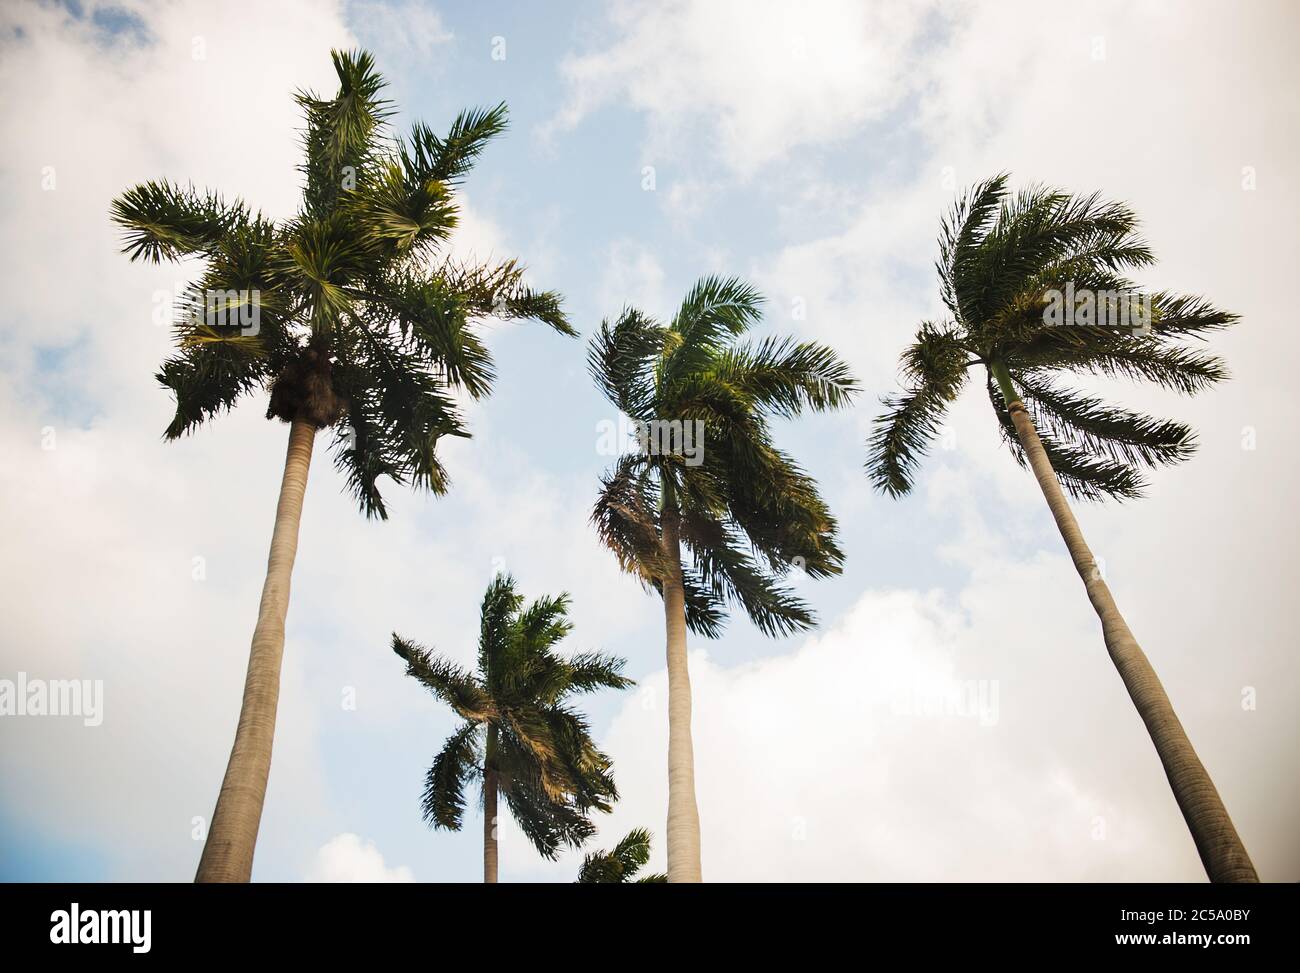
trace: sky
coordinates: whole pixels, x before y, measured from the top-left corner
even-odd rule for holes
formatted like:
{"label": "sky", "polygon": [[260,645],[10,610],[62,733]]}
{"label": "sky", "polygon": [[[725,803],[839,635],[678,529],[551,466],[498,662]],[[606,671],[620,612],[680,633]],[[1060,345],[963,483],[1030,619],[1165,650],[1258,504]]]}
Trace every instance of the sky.
{"label": "sky", "polygon": [[297,88],[333,91],[330,48],[368,47],[388,81],[399,133],[417,119],[443,129],[462,108],[508,102],[512,123],[465,182],[454,252],[482,259],[521,258],[535,285],[560,290],[579,339],[528,324],[482,322],[500,374],[493,394],[467,411],[473,437],[440,446],[453,488],[440,499],[389,487],[390,520],[366,521],[320,443],[309,479],[289,616],[274,757],[252,878],[267,881],[479,881],[482,819],[472,808],[461,833],[428,830],[418,808],[425,773],[454,716],[410,679],[388,645],[394,630],[466,664],[474,658],[480,596],[496,571],[511,571],[528,597],[569,590],[575,626],[567,647],[621,655],[637,687],[585,697],[598,742],[613,758],[621,799],[586,849],[543,860],[508,820],[501,826],[501,881],[573,881],[583,854],[642,826],[655,834],[651,867],[663,868],[667,729],[662,608],[600,547],[587,521],[602,469],[601,425],[617,418],[585,373],[586,338],[627,304],[665,318],[700,275],[740,274],[766,294],[766,332],[827,341],[851,364],[865,391],[852,410],[780,424],[777,440],[817,478],[841,526],[844,574],[797,585],[821,619],[816,631],[774,640],[735,616],[720,639],[689,642],[704,879],[719,881],[1199,881],[1205,877],[1146,733],[1106,655],[1098,625],[1032,477],[1010,459],[978,387],[959,401],[908,499],[874,495],[862,469],[878,398],[896,387],[898,354],[920,321],[944,315],[933,270],[939,221],[959,190],[996,172],[1131,203],[1159,260],[1142,283],[1201,295],[1241,315],[1241,325],[1213,339],[1233,379],[1194,400],[1122,383],[1093,383],[1115,401],[1189,421],[1200,434],[1192,460],[1154,474],[1145,499],[1076,508],[1080,523],[1265,881],[1300,881],[1295,595],[1300,579],[1293,527],[1298,332],[1289,295],[1299,256],[1297,6],[1284,2],[916,2],[661,0],[565,3],[7,2],[0,11],[0,287],[0,679],[86,679],[102,684],[102,718],[0,715],[0,880],[189,881],[230,749],[288,436],[258,396],[179,443],[161,440],[173,403],[151,376],[168,352],[167,303],[197,267],[129,264],[107,214],[111,198],[137,182],[165,177],[214,188],[283,219],[299,204]]}

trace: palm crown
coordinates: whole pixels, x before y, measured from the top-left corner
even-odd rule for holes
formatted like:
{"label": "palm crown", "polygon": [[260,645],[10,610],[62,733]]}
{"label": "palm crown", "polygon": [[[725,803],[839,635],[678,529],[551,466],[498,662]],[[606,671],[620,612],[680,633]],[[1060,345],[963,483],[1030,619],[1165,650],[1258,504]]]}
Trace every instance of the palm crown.
{"label": "palm crown", "polygon": [[164,435],[176,439],[260,387],[270,389],[268,416],[336,428],[336,460],[367,516],[387,516],[377,482],[382,475],[442,493],[448,482],[435,450],[442,435],[465,435],[453,396],[458,390],[477,398],[490,391],[494,362],[472,327],[481,316],[539,319],[562,333],[572,334],[555,293],[531,290],[518,264],[472,265],[434,256],[458,221],[453,189],[506,121],[506,106],[463,112],[444,138],[418,123],[405,140],[388,134],[390,103],[379,96],[385,84],[367,52],[333,53],[340,88],[331,100],[303,91],[296,97],[305,114],[302,204],[295,218],[276,223],[237,201],[160,180],[135,186],[113,202],[113,219],[126,230],[124,251],[134,260],[201,258],[205,269],[188,288],[176,326],[177,350],[162,366],[157,379],[176,396],[176,412]]}
{"label": "palm crown", "polygon": [[[1149,246],[1137,235],[1137,216],[1126,205],[1035,186],[1012,196],[1004,174],[984,182],[959,199],[942,226],[938,270],[943,298],[952,320],[924,323],[902,358],[904,393],[888,399],[869,444],[868,474],[877,488],[896,496],[911,490],[915,469],[974,365],[985,366],[987,390],[1006,444],[1023,467],[1025,455],[1008,412],[1009,402],[1019,396],[1028,410],[1060,482],[1077,498],[1138,497],[1145,486],[1141,468],[1184,460],[1195,447],[1194,434],[1187,425],[1126,410],[1064,386],[1060,373],[1128,377],[1190,394],[1227,377],[1220,359],[1185,342],[1237,320],[1198,297],[1138,291],[1123,273],[1154,262]],[[1063,294],[1088,296],[1088,316],[1077,322],[1053,321],[1046,311]],[[1146,316],[1117,324],[1116,295]]]}
{"label": "palm crown", "polygon": [[785,634],[813,624],[812,611],[777,577],[794,565],[816,578],[839,572],[843,556],[835,541],[836,524],[811,477],[773,443],[769,422],[773,418],[844,407],[858,388],[847,368],[825,345],[770,336],[756,342],[741,339],[761,318],[761,296],[743,280],[709,277],[697,282],[666,326],[629,307],[611,324],[604,320],[589,349],[589,370],[612,404],[645,430],[699,422],[705,440],[695,460],[682,449],[650,449],[651,436],[642,436],[642,449],[621,457],[606,477],[592,519],[604,543],[614,551],[622,568],[658,589],[669,572],[661,539],[664,518],[672,518],[694,563],[683,571],[688,626],[711,637],[722,628],[726,603],[738,602],[760,629],[769,634]]}
{"label": "palm crown", "polygon": [[568,595],[540,598],[526,607],[510,576],[498,576],[489,587],[482,603],[477,673],[471,673],[394,634],[393,650],[407,662],[407,671],[446,703],[464,720],[436,757],[427,775],[423,801],[424,818],[433,826],[457,831],[461,826],[467,783],[494,770],[508,806],[526,835],[543,855],[553,856],[561,844],[579,845],[595,832],[586,815],[591,809],[608,811],[617,796],[608,758],[595,747],[586,719],[566,702],[571,696],[604,687],[620,689],[634,684],[622,675],[623,660],[593,651],[562,658],[552,650],[571,632]]}
{"label": "palm crown", "polygon": [[649,861],[651,835],[646,829],[639,828],[631,831],[609,851],[599,851],[585,855],[577,880],[578,884],[617,884],[633,882],[639,884],[666,883],[668,877],[658,873],[635,878],[636,873]]}

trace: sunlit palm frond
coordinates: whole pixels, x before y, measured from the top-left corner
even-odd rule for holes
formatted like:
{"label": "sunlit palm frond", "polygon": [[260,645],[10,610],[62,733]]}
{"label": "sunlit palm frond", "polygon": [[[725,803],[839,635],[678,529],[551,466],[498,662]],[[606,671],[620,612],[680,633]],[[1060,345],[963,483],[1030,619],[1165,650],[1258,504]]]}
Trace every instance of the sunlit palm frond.
{"label": "sunlit palm frond", "polygon": [[392,641],[394,652],[407,662],[406,674],[419,681],[450,706],[465,720],[480,722],[494,718],[498,712],[495,702],[472,674],[451,662],[434,656],[427,649],[393,634]]}
{"label": "sunlit palm frond", "polygon": [[446,136],[439,136],[421,122],[414,125],[410,137],[400,146],[399,153],[409,181],[421,183],[429,181],[452,182],[460,180],[471,168],[488,143],[505,131],[508,123],[508,108],[503,102],[489,109],[472,109],[461,112],[453,122]]}
{"label": "sunlit palm frond", "polygon": [[247,224],[251,218],[247,206],[240,199],[228,204],[217,193],[201,193],[192,186],[183,187],[164,179],[140,184],[125,191],[111,203],[111,217],[124,231],[123,251],[134,261],[143,260],[155,263],[177,260],[213,252],[225,237],[237,227]]}
{"label": "sunlit palm frond", "polygon": [[640,883],[653,883],[666,882],[666,876],[652,875],[634,879],[637,872],[649,861],[651,836],[647,830],[639,828],[628,833],[609,851],[598,851],[585,856],[577,881],[581,884],[605,883],[610,884],[635,882]]}
{"label": "sunlit palm frond", "polygon": [[648,421],[654,418],[655,381],[652,365],[665,351],[666,333],[664,328],[636,309],[626,308],[615,322],[602,321],[600,328],[591,341],[588,356],[589,371],[609,401],[623,413],[636,420]]}

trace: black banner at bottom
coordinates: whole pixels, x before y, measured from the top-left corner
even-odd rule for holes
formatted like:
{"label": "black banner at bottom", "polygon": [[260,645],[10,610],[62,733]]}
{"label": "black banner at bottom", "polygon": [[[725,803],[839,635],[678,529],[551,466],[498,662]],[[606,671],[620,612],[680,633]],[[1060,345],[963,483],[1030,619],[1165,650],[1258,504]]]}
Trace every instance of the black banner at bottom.
{"label": "black banner at bottom", "polygon": [[0,928],[6,957],[74,952],[79,960],[106,958],[145,962],[155,959],[250,957],[290,953],[297,959],[376,958],[438,939],[437,964],[446,965],[462,949],[481,962],[488,947],[495,963],[505,954],[537,954],[547,963],[564,962],[566,940],[577,955],[638,955],[681,935],[690,943],[726,948],[730,955],[765,954],[787,943],[805,952],[851,949],[855,955],[918,949],[925,955],[1042,955],[1043,949],[1068,953],[1149,950],[1184,956],[1192,950],[1225,958],[1262,947],[1270,953],[1293,946],[1300,893],[1295,885],[1225,886],[1195,885],[632,885],[619,889],[572,885],[255,885],[232,887],[177,885],[49,885],[0,885]]}

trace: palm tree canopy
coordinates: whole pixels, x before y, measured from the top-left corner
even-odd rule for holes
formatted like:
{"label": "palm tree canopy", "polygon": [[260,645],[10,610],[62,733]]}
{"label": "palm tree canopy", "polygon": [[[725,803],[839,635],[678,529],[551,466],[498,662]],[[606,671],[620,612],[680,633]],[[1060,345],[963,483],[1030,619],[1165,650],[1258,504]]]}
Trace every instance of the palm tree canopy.
{"label": "palm tree canopy", "polygon": [[[406,675],[418,679],[463,720],[436,757],[427,775],[423,801],[424,818],[431,826],[453,830],[461,828],[467,786],[487,769],[495,770],[509,809],[540,853],[553,858],[561,844],[579,845],[595,832],[586,815],[591,810],[608,811],[617,795],[608,757],[595,747],[586,718],[568,703],[573,696],[603,688],[624,689],[634,682],[621,674],[624,661],[595,651],[560,657],[554,649],[571,631],[568,594],[540,598],[526,606],[510,575],[497,575],[487,590],[482,605],[477,671],[471,672],[394,633],[393,650],[407,662]],[[492,753],[487,748],[488,727],[495,729]]]}
{"label": "palm tree canopy", "polygon": [[[688,626],[710,638],[720,632],[728,603],[738,603],[765,634],[785,634],[813,625],[813,613],[779,578],[794,566],[817,578],[840,572],[843,556],[835,541],[836,524],[813,479],[773,443],[770,420],[845,407],[859,389],[845,364],[825,345],[772,336],[754,342],[745,336],[761,318],[762,296],[742,280],[706,277],[693,287],[670,322],[663,325],[630,306],[612,323],[604,320],[589,349],[589,370],[611,403],[642,429],[640,450],[622,456],[603,481],[592,522],[623,568],[657,589],[668,575],[661,538],[664,516],[674,517],[692,564],[683,568]],[[683,437],[701,429],[703,440],[688,445]]]}
{"label": "palm tree canopy", "polygon": [[[1124,274],[1155,262],[1150,247],[1139,237],[1137,216],[1124,204],[1037,186],[1012,194],[1002,173],[962,195],[942,224],[937,268],[949,320],[923,323],[900,363],[905,390],[888,399],[869,443],[868,473],[876,488],[896,497],[910,490],[917,467],[973,366],[985,367],[987,390],[1006,444],[1022,467],[1026,461],[996,375],[1002,369],[1029,412],[1062,485],[1075,497],[1090,500],[1139,497],[1145,486],[1141,468],[1186,460],[1196,445],[1189,426],[1121,408],[1067,386],[1068,375],[1097,375],[1149,381],[1187,395],[1228,377],[1223,361],[1189,343],[1238,319],[1199,297],[1139,290]],[[1056,321],[1047,312],[1063,295],[1079,297],[1079,320]],[[1141,314],[1126,321],[1117,297]]]}
{"label": "palm tree canopy", "polygon": [[638,828],[630,832],[610,851],[599,851],[585,856],[576,881],[580,884],[617,883],[633,882],[640,884],[667,882],[667,875],[653,874],[636,879],[632,878],[649,860],[651,835],[647,830]]}
{"label": "palm tree canopy", "polygon": [[295,96],[305,115],[302,203],[296,217],[275,223],[242,202],[163,180],[136,185],[112,202],[112,217],[125,231],[124,251],[135,261],[201,259],[204,269],[186,290],[175,327],[177,348],[156,377],[176,398],[176,412],[164,435],[176,439],[257,389],[270,389],[268,416],[336,427],[335,459],[367,516],[387,516],[377,482],[381,476],[442,493],[448,481],[435,449],[440,436],[466,436],[453,396],[459,390],[476,399],[490,392],[494,362],[473,328],[483,316],[535,319],[572,336],[557,294],[530,289],[519,264],[473,265],[436,255],[458,221],[453,192],[488,142],[506,128],[506,106],[462,112],[444,137],[417,123],[405,140],[389,134],[390,103],[380,96],[385,84],[367,51],[332,54],[340,88],[330,100],[302,91]]}

